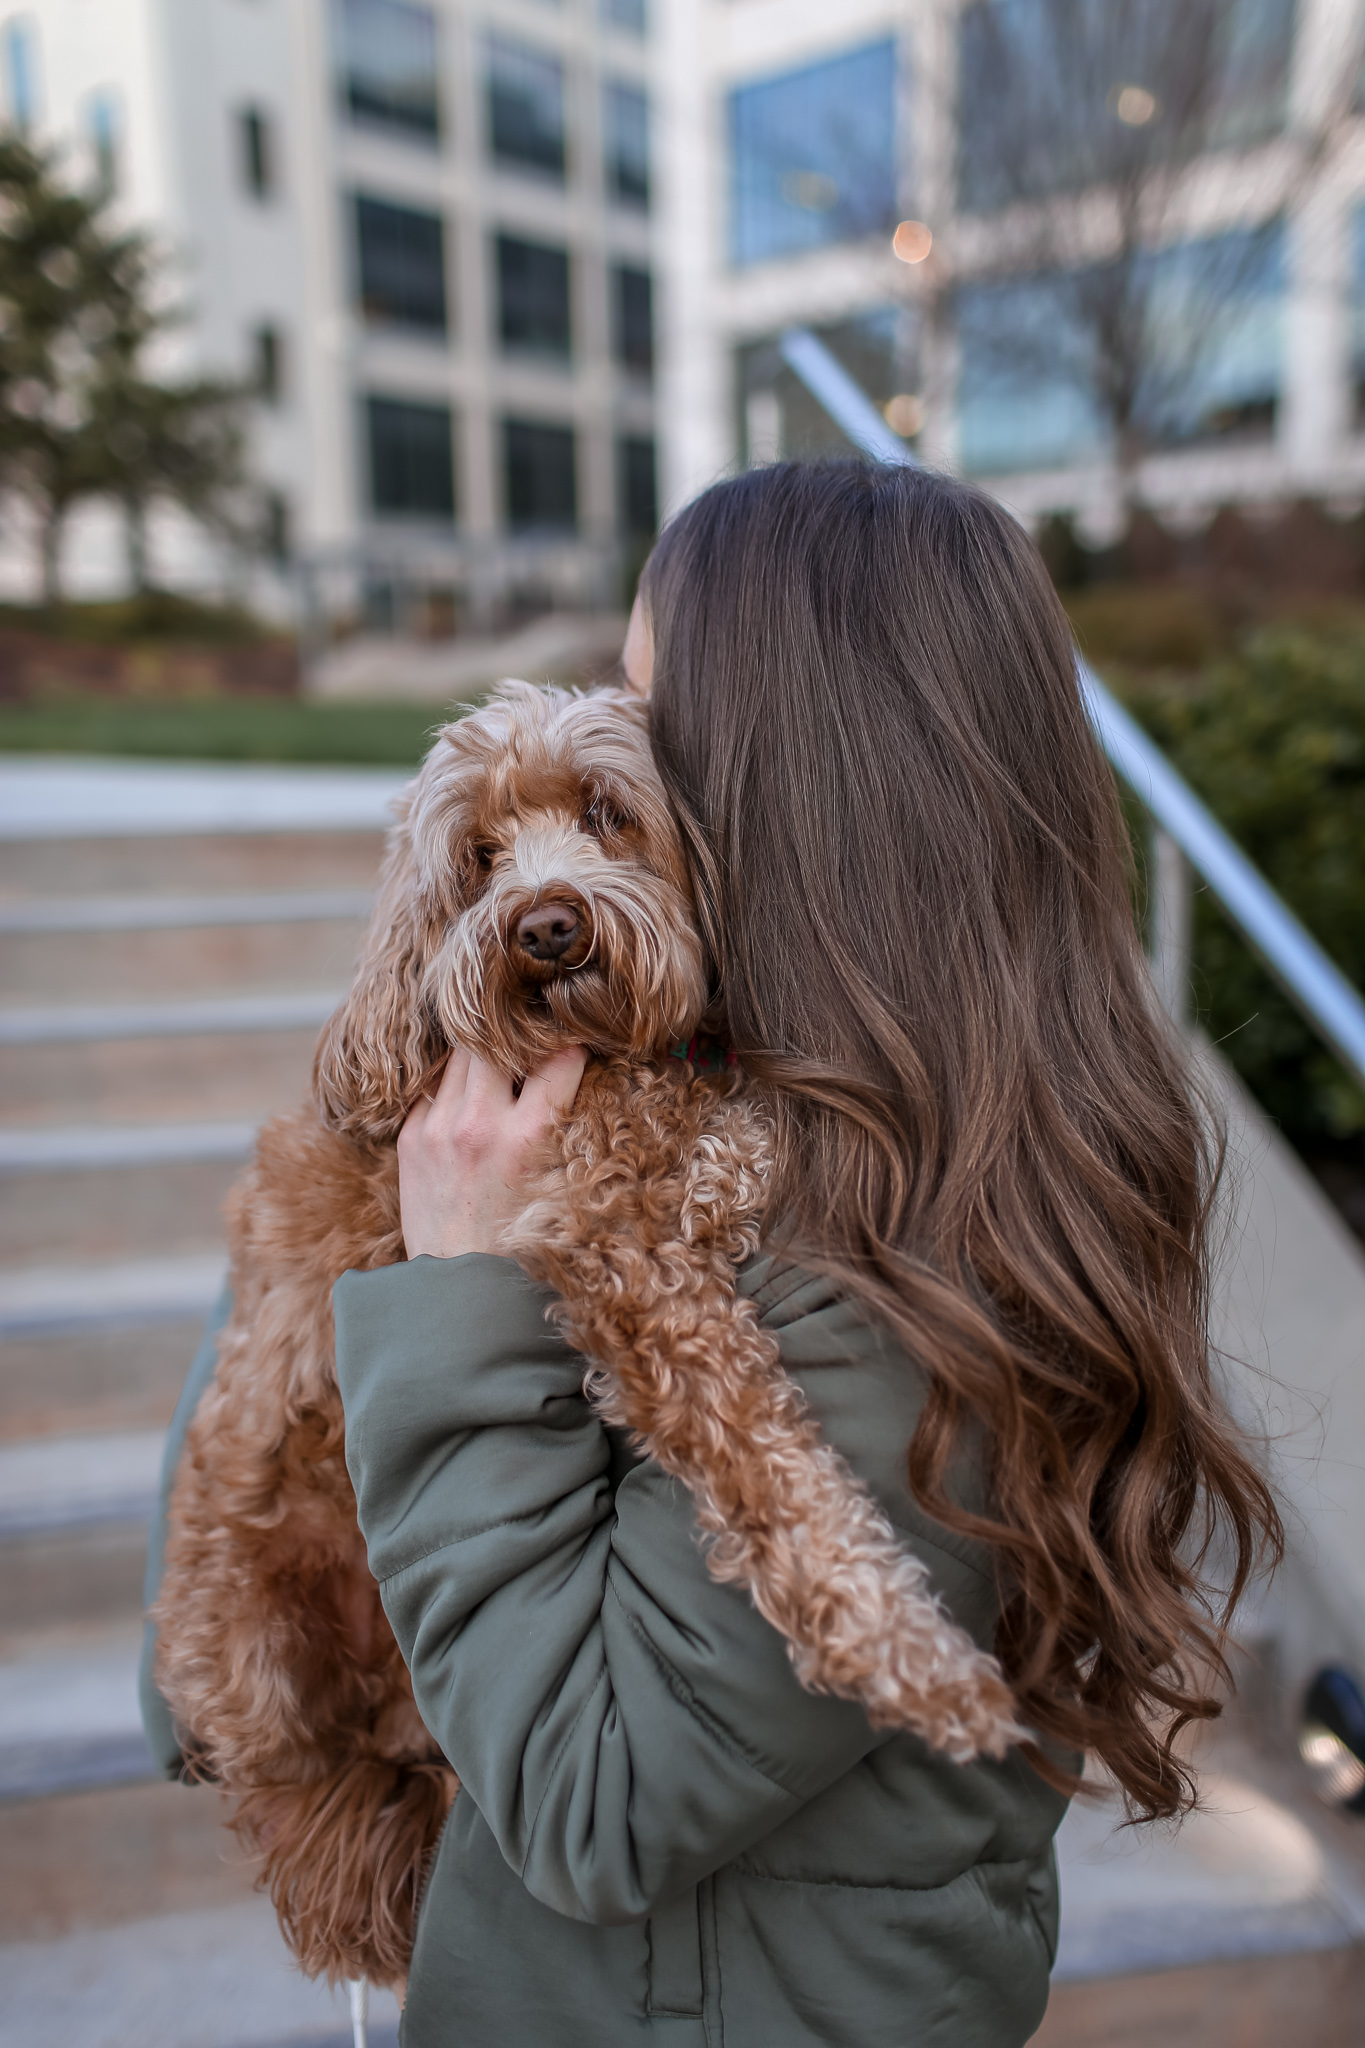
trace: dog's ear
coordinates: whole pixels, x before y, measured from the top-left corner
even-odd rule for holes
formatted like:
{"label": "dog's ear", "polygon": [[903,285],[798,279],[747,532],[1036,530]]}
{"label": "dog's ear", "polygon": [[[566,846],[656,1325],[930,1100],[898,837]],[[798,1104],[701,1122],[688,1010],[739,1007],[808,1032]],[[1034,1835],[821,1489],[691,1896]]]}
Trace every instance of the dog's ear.
{"label": "dog's ear", "polygon": [[422,1084],[448,1049],[436,1023],[427,1015],[422,992],[423,974],[439,927],[420,881],[408,819],[402,818],[392,834],[381,877],[379,896],[350,992],[324,1029],[314,1060],[314,1097],[324,1123],[336,1131],[381,1140],[394,1137]]}

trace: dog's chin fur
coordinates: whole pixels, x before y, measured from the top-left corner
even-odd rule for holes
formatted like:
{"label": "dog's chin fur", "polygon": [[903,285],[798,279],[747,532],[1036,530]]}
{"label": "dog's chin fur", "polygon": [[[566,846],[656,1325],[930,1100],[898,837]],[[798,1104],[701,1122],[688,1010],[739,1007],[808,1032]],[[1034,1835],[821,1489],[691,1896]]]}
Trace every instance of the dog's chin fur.
{"label": "dog's chin fur", "polygon": [[[507,1249],[558,1294],[557,1318],[593,1367],[586,1384],[602,1410],[692,1491],[714,1576],[739,1583],[785,1640],[802,1684],[860,1702],[876,1725],[911,1730],[954,1759],[1001,1752],[1020,1735],[1000,1668],[950,1620],[874,1500],[820,1436],[750,1305],[736,1300],[733,1269],[759,1242],[771,1144],[765,1116],[735,1070],[719,1080],[657,1056],[695,1029],[704,1004],[702,957],[679,836],[649,751],[642,706],[619,694],[577,697],[515,684],[441,735],[401,807],[355,986],[318,1046],[314,1105],[268,1125],[228,1208],[233,1312],[220,1340],[218,1371],[190,1426],[171,1504],[165,1573],[157,1606],[158,1678],[193,1762],[239,1798],[236,1826],[257,1851],[288,1942],[308,1972],[400,1983],[407,1969],[417,1899],[456,1780],[422,1725],[358,1535],[334,1362],[330,1288],[340,1272],[402,1259],[395,1135],[410,1104],[455,1043],[523,1076],[567,1040],[597,1052]],[[576,908],[581,929],[560,963],[530,961],[514,944],[517,919],[551,900]]]}

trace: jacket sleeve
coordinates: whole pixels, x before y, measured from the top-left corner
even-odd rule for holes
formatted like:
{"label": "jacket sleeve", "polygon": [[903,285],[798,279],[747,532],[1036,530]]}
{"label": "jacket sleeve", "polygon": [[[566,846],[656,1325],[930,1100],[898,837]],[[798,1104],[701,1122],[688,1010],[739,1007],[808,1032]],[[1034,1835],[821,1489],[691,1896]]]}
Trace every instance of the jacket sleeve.
{"label": "jacket sleeve", "polygon": [[[159,1594],[164,1568],[169,1503],[186,1432],[217,1363],[217,1337],[231,1310],[231,1294],[225,1289],[208,1321],[170,1425],[163,1454],[157,1511],[150,1534],[143,1592],[144,1611],[152,1605]],[[146,1619],[139,1671],[139,1696],[142,1721],[152,1759],[159,1773],[172,1780],[180,1777],[184,1762],[169,1708],[156,1686],[155,1671],[157,1639],[154,1624]]]}
{"label": "jacket sleeve", "polygon": [[548,1297],[506,1259],[477,1255],[346,1274],[335,1287],[338,1375],[347,1417],[347,1457],[369,1555],[425,1721],[529,1892],[572,1918],[606,1923],[636,1920],[732,1858],[850,1769],[882,1740],[856,1705],[804,1692],[791,1670],[783,1639],[757,1614],[743,1590],[710,1579],[685,1490],[644,1461],[611,1487],[611,1439],[581,1391],[584,1365],[544,1319]]}

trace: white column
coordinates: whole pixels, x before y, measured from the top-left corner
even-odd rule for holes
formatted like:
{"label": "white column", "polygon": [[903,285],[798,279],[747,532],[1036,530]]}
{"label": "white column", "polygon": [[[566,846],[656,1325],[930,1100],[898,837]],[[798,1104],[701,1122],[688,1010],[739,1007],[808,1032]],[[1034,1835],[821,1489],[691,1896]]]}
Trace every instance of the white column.
{"label": "white column", "polygon": [[666,517],[729,469],[733,455],[726,348],[717,326],[710,279],[723,260],[723,183],[725,156],[722,115],[707,59],[706,0],[656,0],[657,31],[654,77],[659,182],[657,243],[659,295],[658,423],[661,514]]}

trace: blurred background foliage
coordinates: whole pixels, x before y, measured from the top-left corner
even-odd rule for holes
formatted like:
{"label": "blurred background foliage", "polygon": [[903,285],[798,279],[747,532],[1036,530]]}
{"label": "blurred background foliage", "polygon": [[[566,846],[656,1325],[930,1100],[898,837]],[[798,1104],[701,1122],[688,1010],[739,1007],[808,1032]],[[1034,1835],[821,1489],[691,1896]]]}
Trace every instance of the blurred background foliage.
{"label": "blurred background foliage", "polygon": [[[1254,629],[1195,669],[1109,660],[1104,672],[1146,729],[1353,984],[1365,987],[1365,617],[1340,617],[1335,624],[1284,624]],[[1200,1023],[1328,1188],[1356,1229],[1365,1234],[1365,1094],[1328,1052],[1205,891],[1195,884],[1193,997]],[[1190,613],[1175,602],[1157,606],[1124,644],[1145,649],[1164,633],[1166,655],[1183,632],[1195,637]]]}
{"label": "blurred background foliage", "polygon": [[434,732],[450,714],[431,702],[346,700],[322,701],[285,696],[221,694],[178,698],[74,694],[0,707],[0,751],[63,752],[165,758],[332,764],[416,766],[425,754]]}

